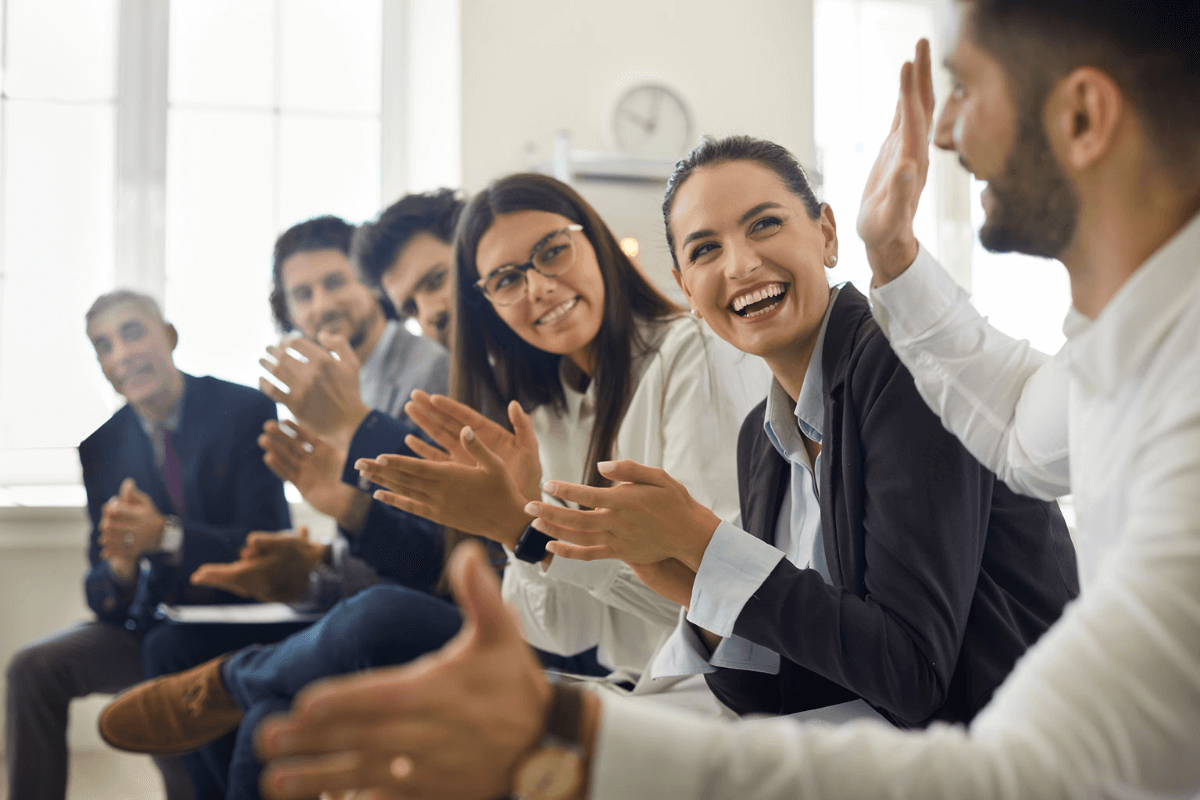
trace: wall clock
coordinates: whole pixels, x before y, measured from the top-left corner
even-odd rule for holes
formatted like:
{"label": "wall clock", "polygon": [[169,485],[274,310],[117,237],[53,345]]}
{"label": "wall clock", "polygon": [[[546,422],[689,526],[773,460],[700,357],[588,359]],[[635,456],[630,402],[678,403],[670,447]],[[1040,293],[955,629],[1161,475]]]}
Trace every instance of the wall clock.
{"label": "wall clock", "polygon": [[644,83],[629,88],[618,99],[614,107],[611,124],[615,143],[618,150],[627,155],[646,158],[676,159],[685,154],[692,144],[693,128],[691,113],[679,93],[667,86],[657,83]]}

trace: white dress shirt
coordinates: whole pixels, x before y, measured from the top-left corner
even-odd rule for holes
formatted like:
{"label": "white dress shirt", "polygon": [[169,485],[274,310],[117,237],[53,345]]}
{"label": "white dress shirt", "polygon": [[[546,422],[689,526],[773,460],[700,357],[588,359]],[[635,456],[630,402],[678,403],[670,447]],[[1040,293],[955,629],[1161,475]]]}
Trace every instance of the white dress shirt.
{"label": "white dress shirt", "polygon": [[937,725],[922,733],[907,733],[872,724],[852,724],[830,732],[777,719],[726,726],[606,697],[592,777],[593,800],[652,798],[1009,798],[1014,799],[1190,797],[1200,789],[1200,235],[1199,216],[1132,275],[1094,321],[1069,314],[1066,346],[1051,359],[994,330],[970,308],[964,293],[923,253],[905,274],[873,293],[877,318],[933,408],[976,456],[1014,487],[1044,497],[1074,492],[1084,592],[1021,661],[969,729]]}
{"label": "white dress shirt", "polygon": [[[824,551],[819,500],[819,457],[811,463],[801,435],[821,444],[824,415],[822,353],[828,321],[840,287],[833,288],[797,400],[794,404],[774,376],[769,379],[763,425],[766,435],[780,456],[790,464],[790,477],[782,499],[772,542],[767,542],[729,522],[722,522],[713,534],[697,572],[689,608],[681,613],[677,626],[653,662],[651,673],[654,678],[709,673],[720,667],[774,674],[779,673],[780,654],[732,633],[744,606],[784,557],[799,568],[814,568],[829,582],[829,573]],[[688,621],[723,638],[711,654]]]}
{"label": "white dress shirt", "polygon": [[[664,326],[643,328],[652,345],[650,351],[635,360],[636,387],[616,437],[613,457],[662,468],[687,488],[691,495],[726,521],[740,521],[735,452],[740,423],[762,396],[766,366],[758,359],[738,352],[711,333],[701,320],[683,315]],[[528,642],[544,650],[569,656],[597,645],[599,662],[634,679],[646,672],[651,658],[675,626],[680,606],[657,595],[642,583],[625,563],[614,560],[586,562],[554,557],[547,569],[511,557],[502,583],[504,598],[518,610]],[[582,481],[595,407],[595,383],[581,394],[564,381],[567,409],[562,415],[543,405],[530,414],[538,440],[544,480]]]}

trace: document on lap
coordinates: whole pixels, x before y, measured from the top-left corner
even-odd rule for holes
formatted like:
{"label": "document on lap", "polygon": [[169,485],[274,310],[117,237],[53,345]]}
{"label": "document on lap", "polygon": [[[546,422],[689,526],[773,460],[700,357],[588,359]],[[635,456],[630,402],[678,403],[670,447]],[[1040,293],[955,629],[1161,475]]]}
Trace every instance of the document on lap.
{"label": "document on lap", "polygon": [[161,615],[175,623],[212,623],[253,624],[315,621],[323,615],[318,612],[298,612],[290,605],[283,603],[251,603],[247,604],[173,606],[161,603],[157,609]]}

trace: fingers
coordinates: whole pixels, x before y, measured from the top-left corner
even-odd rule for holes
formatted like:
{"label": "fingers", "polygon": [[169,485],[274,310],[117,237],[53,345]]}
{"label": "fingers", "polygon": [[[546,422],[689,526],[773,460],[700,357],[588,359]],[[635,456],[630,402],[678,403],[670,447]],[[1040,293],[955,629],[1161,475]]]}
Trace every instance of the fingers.
{"label": "fingers", "polygon": [[612,481],[666,487],[675,481],[662,469],[643,465],[628,459],[616,461],[606,461],[597,463],[597,467],[601,474]]}
{"label": "fingers", "polygon": [[251,596],[244,583],[246,577],[251,567],[243,562],[235,562],[227,564],[205,564],[197,568],[190,578],[192,584],[222,589],[244,597]]}
{"label": "fingers", "polygon": [[[604,511],[572,509],[535,501],[527,503],[524,508],[525,512],[537,518],[535,527],[554,536],[554,532],[536,525],[538,519],[554,527],[555,530],[596,531],[606,530],[611,521],[612,515]],[[568,539],[574,541],[573,537]]]}
{"label": "fingers", "polygon": [[321,345],[336,355],[341,362],[351,367],[356,371],[360,368],[360,363],[346,336],[325,331],[318,334],[318,339]]}
{"label": "fingers", "polygon": [[[611,508],[614,500],[614,487],[596,487],[558,481],[548,481],[542,487],[545,492],[551,496],[567,502],[573,502],[589,508]],[[542,503],[543,508],[549,507]]]}
{"label": "fingers", "polygon": [[315,430],[297,419],[282,421],[295,434],[294,439],[297,441],[310,446],[315,446],[322,443],[320,436]]}
{"label": "fingers", "polygon": [[373,459],[359,459],[354,465],[363,477],[392,491],[404,493],[418,493],[423,496],[428,494],[430,490],[445,483],[448,477],[443,467],[456,465],[447,462],[435,463],[418,458],[394,455],[386,455]]}
{"label": "fingers", "polygon": [[294,536],[299,539],[306,541],[310,541],[310,531],[308,525],[300,525],[295,531]]}
{"label": "fingers", "polygon": [[462,427],[460,423],[430,407],[414,401],[405,404],[405,413],[436,443],[449,452],[455,452],[458,448],[458,438]]}
{"label": "fingers", "polygon": [[427,404],[457,423],[456,428],[460,430],[462,426],[468,425],[479,429],[486,425],[495,423],[474,409],[462,403],[444,395],[431,395],[416,389],[413,394],[414,401],[420,395]]}
{"label": "fingers", "polygon": [[282,800],[309,800],[326,790],[354,789],[363,786],[393,785],[396,781],[390,770],[391,757],[380,754],[368,754],[357,752],[343,752],[297,759],[288,759],[271,765],[262,775],[260,785],[266,797]]}
{"label": "fingers", "polygon": [[127,477],[122,482],[117,497],[123,502],[133,502],[137,488],[135,480],[131,477]]}
{"label": "fingers", "polygon": [[[275,402],[287,405],[290,398],[290,395],[265,378],[260,376],[259,381],[259,390],[264,394]],[[261,359],[259,363],[263,363]]]}
{"label": "fingers", "polygon": [[612,559],[618,558],[610,547],[604,546],[585,547],[561,541],[553,541],[546,544],[546,549],[557,557],[562,557],[574,560],[589,561]]}
{"label": "fingers", "polygon": [[410,434],[405,437],[405,444],[415,453],[426,460],[438,463],[451,460],[449,455],[442,450],[437,448],[414,435]]}
{"label": "fingers", "polygon": [[537,450],[537,441],[531,418],[527,415],[515,399],[508,405],[508,415],[513,427],[517,445],[523,449]]}
{"label": "fingers", "polygon": [[932,69],[931,46],[928,39],[922,38],[917,45],[915,60],[915,78],[920,96],[921,104],[927,118],[932,118],[935,104],[932,76]]}
{"label": "fingers", "polygon": [[436,514],[433,506],[427,503],[421,502],[395,492],[379,489],[374,492],[373,498],[394,507],[411,514],[440,523],[440,519]]}

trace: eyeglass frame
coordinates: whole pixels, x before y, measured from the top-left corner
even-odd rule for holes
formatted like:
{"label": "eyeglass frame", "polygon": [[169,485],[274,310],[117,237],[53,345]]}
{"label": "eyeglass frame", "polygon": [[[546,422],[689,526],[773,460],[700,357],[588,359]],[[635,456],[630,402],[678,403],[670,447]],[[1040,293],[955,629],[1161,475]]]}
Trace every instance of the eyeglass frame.
{"label": "eyeglass frame", "polygon": [[[544,277],[553,278],[563,274],[575,265],[574,261],[570,267],[554,275],[547,275],[535,266],[534,261],[543,248],[555,237],[563,233],[574,232],[581,232],[585,229],[582,224],[572,223],[564,228],[553,232],[544,237],[540,243],[534,246],[530,253],[530,259],[523,263],[503,265],[492,271],[487,276],[472,284],[475,289],[492,304],[505,307],[513,305],[521,301],[517,299],[510,303],[498,303],[487,291],[484,286],[496,272],[509,269],[517,270],[525,283],[525,288],[528,288],[527,272],[533,270]],[[572,238],[572,247],[576,246]],[[576,263],[579,257],[576,253]]]}

